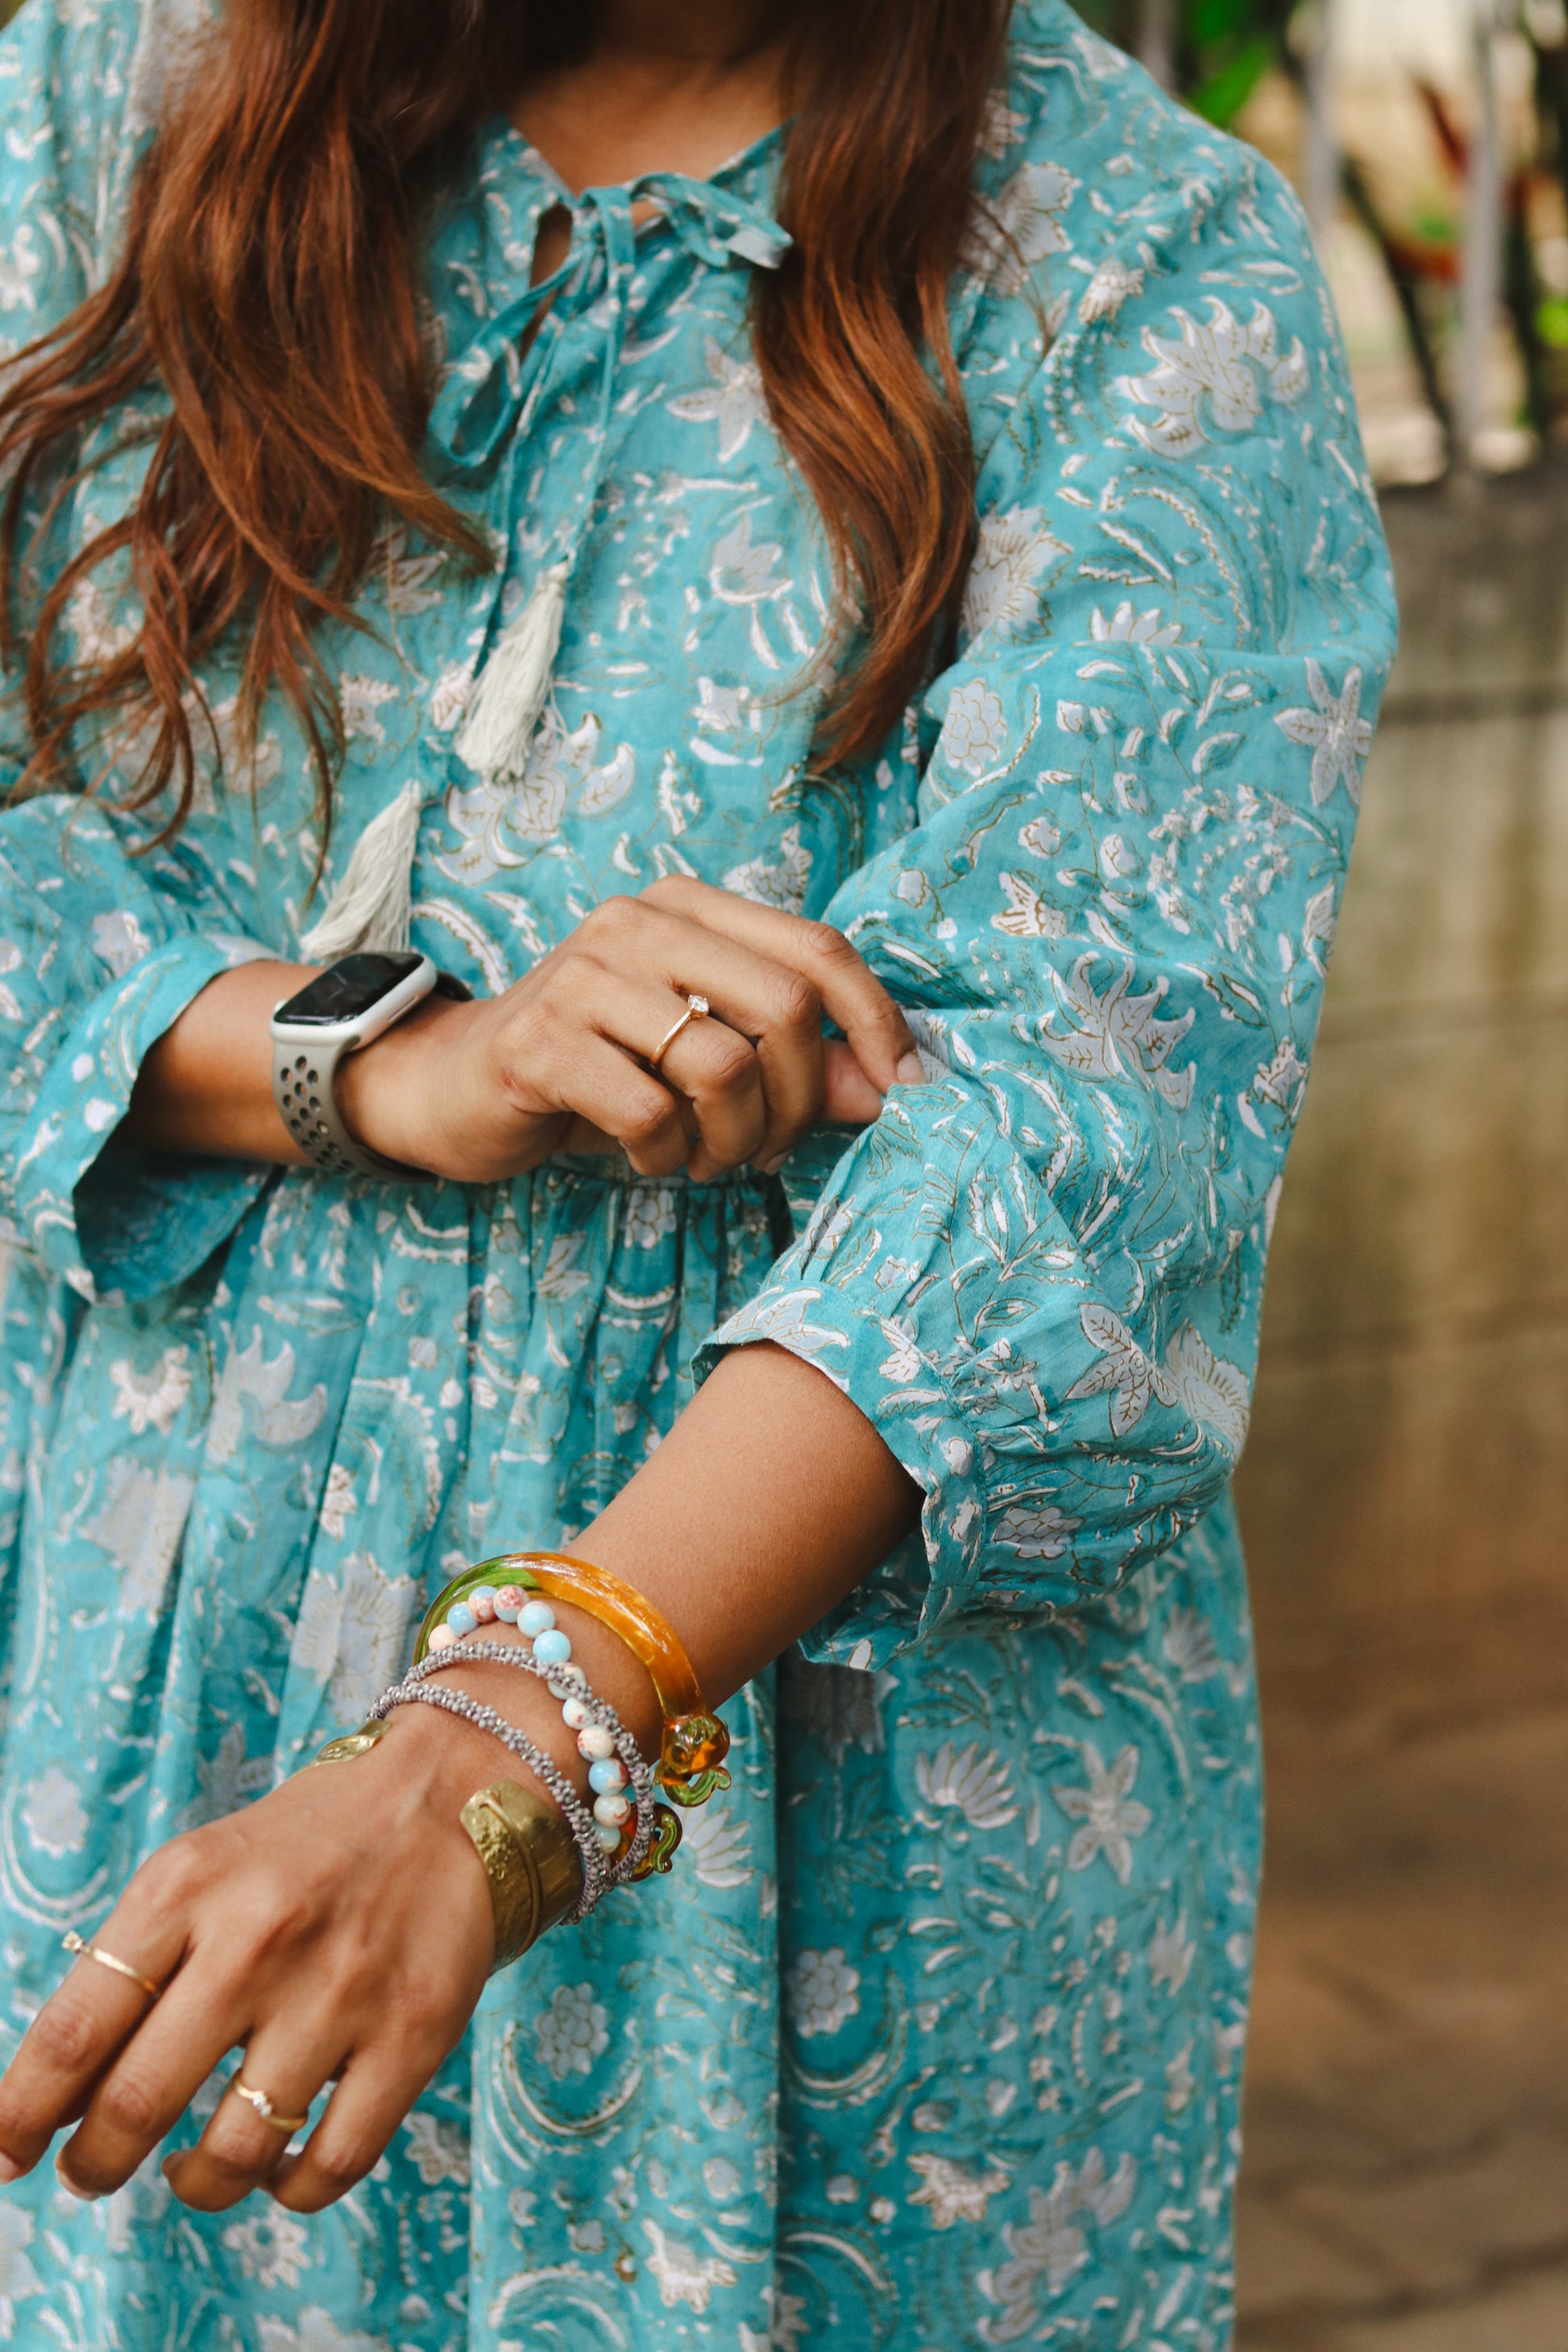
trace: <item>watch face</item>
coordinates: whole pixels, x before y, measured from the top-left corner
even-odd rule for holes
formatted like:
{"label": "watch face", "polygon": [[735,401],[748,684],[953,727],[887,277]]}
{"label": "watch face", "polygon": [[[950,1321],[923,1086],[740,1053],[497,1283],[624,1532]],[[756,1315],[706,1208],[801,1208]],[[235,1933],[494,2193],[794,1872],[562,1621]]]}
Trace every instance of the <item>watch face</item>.
{"label": "watch face", "polygon": [[419,967],[423,958],[414,953],[357,953],[342,958],[279,1009],[275,1018],[281,1024],[304,1026],[334,1026],[361,1018]]}

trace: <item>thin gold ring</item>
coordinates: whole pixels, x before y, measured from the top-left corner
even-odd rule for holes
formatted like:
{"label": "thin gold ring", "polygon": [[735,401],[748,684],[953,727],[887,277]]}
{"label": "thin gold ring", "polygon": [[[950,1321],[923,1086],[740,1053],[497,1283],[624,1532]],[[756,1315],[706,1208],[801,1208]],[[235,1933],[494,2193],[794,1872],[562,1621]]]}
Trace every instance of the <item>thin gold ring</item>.
{"label": "thin gold ring", "polygon": [[272,2128],[288,2137],[302,2128],[310,2119],[308,2114],[290,2117],[277,2114],[272,2101],[266,2093],[247,2084],[243,2079],[237,2077],[229,2084],[234,2093],[251,2106],[263,2121]]}
{"label": "thin gold ring", "polygon": [[710,1016],[710,1007],[707,998],[698,992],[688,996],[686,1009],[671,1027],[656,1051],[650,1057],[651,1066],[657,1071],[669,1048],[689,1025]]}
{"label": "thin gold ring", "polygon": [[87,1941],[73,1930],[66,1933],[62,1939],[63,1948],[76,1956],[87,1958],[132,1982],[156,2000],[162,1997],[164,1987],[96,1943]]}

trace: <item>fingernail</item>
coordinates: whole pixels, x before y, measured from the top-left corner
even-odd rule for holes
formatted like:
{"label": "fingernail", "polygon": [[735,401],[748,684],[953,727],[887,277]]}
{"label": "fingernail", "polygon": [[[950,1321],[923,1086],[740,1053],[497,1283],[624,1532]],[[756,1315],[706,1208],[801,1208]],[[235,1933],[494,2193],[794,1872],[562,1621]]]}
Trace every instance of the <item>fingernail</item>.
{"label": "fingernail", "polygon": [[899,1083],[910,1086],[921,1086],[926,1082],[924,1067],[917,1052],[911,1051],[903,1056],[897,1066],[896,1076]]}
{"label": "fingernail", "polygon": [[0,2185],[8,2185],[22,2177],[23,2168],[3,2153],[0,2153]]}
{"label": "fingernail", "polygon": [[183,2162],[185,2151],[178,2149],[160,2160],[160,2169],[164,2179],[173,2185],[174,2175]]}
{"label": "fingernail", "polygon": [[773,1176],[782,1169],[789,1155],[786,1150],[766,1160],[754,1163],[759,1172],[766,1176]]}
{"label": "fingernail", "polygon": [[61,2187],[76,2200],[81,2203],[98,2201],[106,2192],[89,2189],[80,2186],[68,2176],[61,2161],[57,2160],[55,2168],[58,2179]]}

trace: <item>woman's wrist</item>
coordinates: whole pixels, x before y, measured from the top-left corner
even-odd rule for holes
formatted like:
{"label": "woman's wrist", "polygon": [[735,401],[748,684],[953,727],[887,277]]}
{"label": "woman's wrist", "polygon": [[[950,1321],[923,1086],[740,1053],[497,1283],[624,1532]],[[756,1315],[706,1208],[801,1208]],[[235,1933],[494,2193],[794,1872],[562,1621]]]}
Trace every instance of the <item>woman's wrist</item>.
{"label": "woman's wrist", "polygon": [[335,1097],[339,1113],[355,1142],[400,1165],[447,1175],[457,1171],[443,1166],[441,1113],[444,1068],[449,1090],[451,1056],[465,1022],[473,1020],[475,1005],[431,995],[368,1045],[344,1056],[336,1069]]}

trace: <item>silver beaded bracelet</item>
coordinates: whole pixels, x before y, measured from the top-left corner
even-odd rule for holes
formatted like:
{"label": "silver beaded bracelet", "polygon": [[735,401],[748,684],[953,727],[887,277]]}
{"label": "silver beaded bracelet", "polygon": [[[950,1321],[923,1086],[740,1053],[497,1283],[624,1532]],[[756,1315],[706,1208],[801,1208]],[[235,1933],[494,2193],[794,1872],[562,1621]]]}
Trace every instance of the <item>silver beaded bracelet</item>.
{"label": "silver beaded bracelet", "polygon": [[[579,1852],[584,1875],[584,1895],[568,1917],[572,1925],[585,1919],[610,1888],[628,1882],[647,1854],[655,1827],[653,1773],[614,1709],[589,1691],[584,1681],[542,1662],[511,1644],[485,1643],[452,1647],[431,1654],[412,1668],[404,1682],[386,1690],[371,1709],[371,1720],[384,1720],[399,1705],[420,1704],[437,1706],[496,1737],[530,1769],[561,1807]],[[544,1681],[558,1702],[572,1702],[610,1738],[637,1797],[637,1825],[632,1843],[611,1867],[595,1822],[570,1780],[531,1738],[486,1704],[462,1693],[425,1686],[428,1676],[453,1665],[479,1662],[511,1664]]]}
{"label": "silver beaded bracelet", "polygon": [[617,1887],[631,1881],[645,1860],[655,1832],[656,1786],[653,1770],[614,1707],[590,1690],[581,1668],[541,1661],[515,1643],[489,1641],[463,1642],[429,1655],[411,1668],[406,1682],[420,1685],[428,1675],[470,1661],[510,1664],[543,1681],[581,1742],[582,1717],[608,1737],[636,1798],[637,1824],[630,1844],[607,1865],[607,1885]]}

